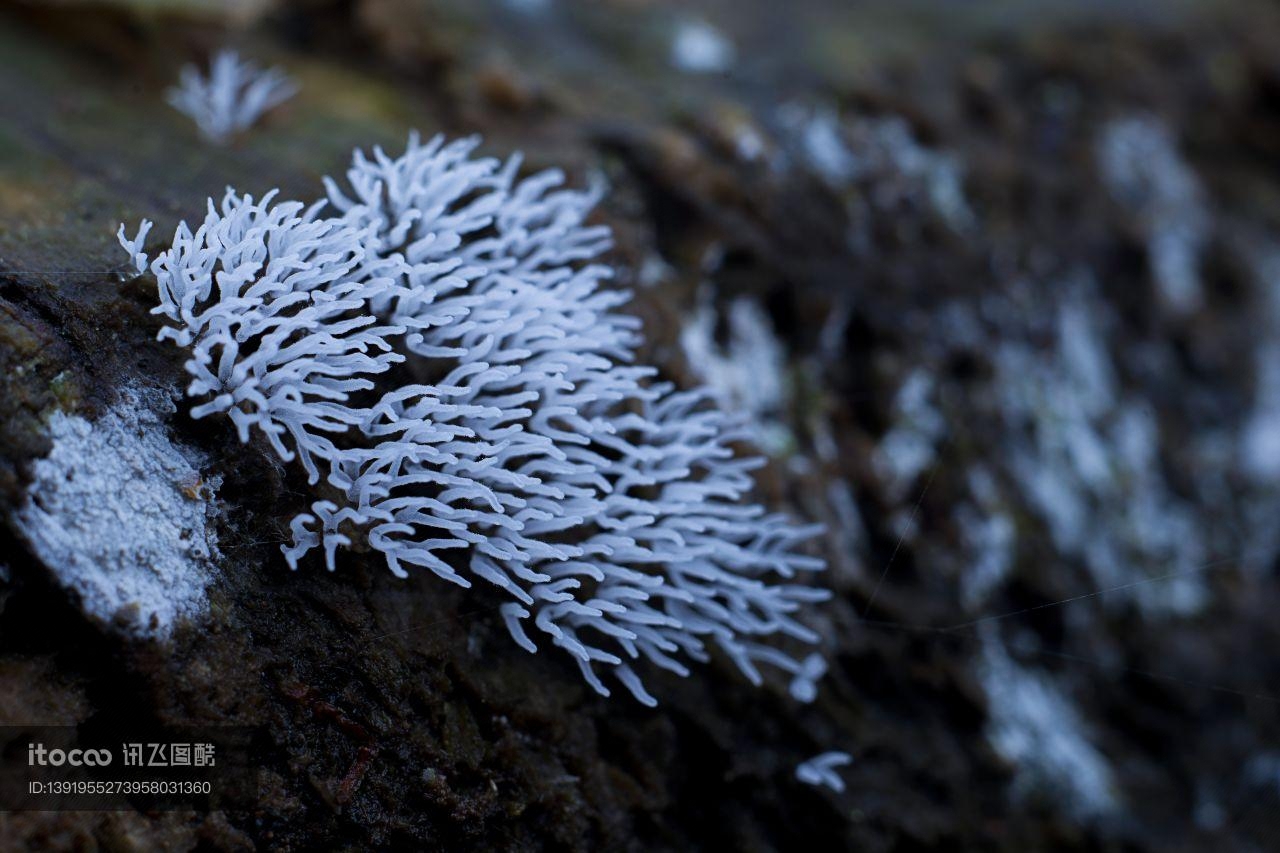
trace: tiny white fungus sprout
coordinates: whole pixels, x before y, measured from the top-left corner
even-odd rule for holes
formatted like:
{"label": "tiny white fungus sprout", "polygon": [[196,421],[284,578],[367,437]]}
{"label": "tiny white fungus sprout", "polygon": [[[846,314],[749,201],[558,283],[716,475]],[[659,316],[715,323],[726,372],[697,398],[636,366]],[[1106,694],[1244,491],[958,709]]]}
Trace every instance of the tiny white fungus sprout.
{"label": "tiny white fungus sprout", "polygon": [[841,751],[828,751],[820,754],[796,766],[795,774],[798,780],[814,786],[825,786],[840,794],[845,790],[845,783],[835,771],[837,768],[851,764],[853,759],[849,754]]}
{"label": "tiny white fungus sprout", "polygon": [[187,65],[182,69],[179,84],[167,91],[167,100],[172,106],[192,119],[205,137],[216,143],[222,143],[253,125],[262,115],[295,95],[299,89],[283,72],[275,68],[264,70],[230,50],[222,50],[214,57],[207,77],[203,76],[195,65]]}

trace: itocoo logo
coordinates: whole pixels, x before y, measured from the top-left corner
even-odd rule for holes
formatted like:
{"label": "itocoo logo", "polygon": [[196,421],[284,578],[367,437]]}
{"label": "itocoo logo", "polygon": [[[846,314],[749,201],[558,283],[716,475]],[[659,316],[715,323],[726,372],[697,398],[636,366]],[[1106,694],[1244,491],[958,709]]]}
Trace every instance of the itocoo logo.
{"label": "itocoo logo", "polygon": [[42,744],[28,744],[28,766],[61,766],[65,764],[72,766],[108,766],[112,760],[111,751],[106,749],[75,749],[67,750],[55,749],[49,750]]}

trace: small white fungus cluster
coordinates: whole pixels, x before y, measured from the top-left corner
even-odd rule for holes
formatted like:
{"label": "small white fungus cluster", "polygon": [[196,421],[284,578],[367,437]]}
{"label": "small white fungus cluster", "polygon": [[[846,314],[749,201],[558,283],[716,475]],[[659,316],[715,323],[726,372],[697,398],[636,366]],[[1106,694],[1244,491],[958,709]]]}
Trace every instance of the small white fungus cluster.
{"label": "small white fungus cluster", "polygon": [[825,786],[841,794],[845,789],[845,783],[835,770],[839,768],[851,764],[853,760],[849,754],[842,751],[828,751],[815,756],[797,765],[795,773],[797,779],[813,786]]}
{"label": "small white fungus cluster", "polygon": [[[632,365],[640,322],[614,310],[630,297],[621,290],[600,287],[612,270],[591,260],[611,245],[609,230],[585,222],[602,189],[565,190],[557,170],[518,180],[519,161],[472,157],[477,140],[420,142],[413,136],[401,158],[356,152],[344,187],[326,178],[327,199],[309,207],[229,193],[194,232],[180,224],[171,247],[150,261],[141,248],[149,222],[132,241],[120,234],[140,273],[149,269],[159,282],[160,312],[172,323],[160,335],[191,349],[189,394],[204,400],[192,415],[227,412],[245,442],[256,428],[286,461],[295,457],[326,494],[292,522],[293,542],[283,549],[290,566],[318,547],[332,570],[338,548],[361,540],[381,554],[397,576],[419,566],[465,588],[481,578],[511,595],[501,613],[516,643],[533,652],[532,627],[573,656],[593,689],[609,695],[594,667],[603,665],[642,702],[654,704],[631,665],[642,659],[681,675],[717,646],[756,684],[762,662],[790,673],[792,695],[810,701],[826,665],[816,653],[800,661],[762,640],[778,633],[812,644],[818,637],[794,618],[798,610],[828,593],[796,580],[824,564],[795,550],[816,531],[767,513],[748,499],[759,460],[736,458],[729,445],[742,437],[704,391],[683,391],[653,379],[654,369]],[[375,388],[374,377],[395,366],[396,388]]]}
{"label": "small white fungus cluster", "polygon": [[208,78],[204,77],[193,64],[182,68],[179,84],[168,91],[167,96],[171,105],[195,121],[201,133],[209,140],[220,143],[253,125],[261,115],[292,97],[298,88],[282,71],[273,68],[264,71],[252,63],[241,59],[235,51],[223,50],[211,60]]}

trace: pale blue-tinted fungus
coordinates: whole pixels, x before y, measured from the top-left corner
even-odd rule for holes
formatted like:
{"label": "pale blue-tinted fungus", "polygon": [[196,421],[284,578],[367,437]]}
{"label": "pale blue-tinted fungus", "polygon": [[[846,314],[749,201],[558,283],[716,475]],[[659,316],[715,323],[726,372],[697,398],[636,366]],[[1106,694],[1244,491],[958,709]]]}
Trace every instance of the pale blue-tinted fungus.
{"label": "pale blue-tinted fungus", "polygon": [[[398,577],[419,566],[466,588],[478,577],[511,595],[500,614],[516,643],[533,652],[538,633],[572,655],[595,691],[610,694],[597,669],[611,674],[641,702],[655,704],[632,665],[643,660],[680,675],[718,647],[757,685],[761,663],[787,672],[795,698],[810,702],[826,665],[817,653],[799,660],[766,641],[778,634],[814,644],[819,637],[795,617],[830,594],[804,581],[824,563],[797,550],[817,529],[796,525],[750,501],[756,459],[737,458],[730,445],[746,437],[702,390],[679,390],[633,360],[641,323],[617,310],[630,294],[604,285],[613,272],[595,259],[612,244],[609,229],[585,221],[604,191],[599,181],[584,191],[563,188],[563,175],[553,170],[520,179],[518,156],[504,162],[472,156],[478,140],[420,142],[415,135],[401,157],[356,152],[344,185],[326,177],[327,199],[312,206],[228,194],[194,233],[182,223],[170,248],[148,262],[142,248],[149,222],[134,240],[119,236],[138,269],[157,277],[166,337],[189,349],[195,417],[226,411],[245,442],[256,428],[285,460],[296,458],[325,494],[291,524],[293,540],[282,549],[290,566],[318,548],[332,570],[338,550],[360,536]],[[400,387],[375,386],[375,376],[402,362]]]}
{"label": "pale blue-tinted fungus", "polygon": [[252,63],[241,59],[235,51],[222,50],[211,60],[208,77],[202,75],[194,65],[185,66],[181,71],[179,83],[167,92],[167,99],[172,106],[193,120],[202,134],[211,141],[221,143],[251,126],[266,112],[292,97],[297,91],[297,86],[279,69],[261,69]]}
{"label": "pale blue-tinted fungus", "polygon": [[851,764],[853,759],[848,753],[837,751],[828,751],[820,754],[803,762],[796,767],[795,776],[801,781],[814,786],[825,786],[840,794],[845,790],[845,783],[836,772],[837,768]]}

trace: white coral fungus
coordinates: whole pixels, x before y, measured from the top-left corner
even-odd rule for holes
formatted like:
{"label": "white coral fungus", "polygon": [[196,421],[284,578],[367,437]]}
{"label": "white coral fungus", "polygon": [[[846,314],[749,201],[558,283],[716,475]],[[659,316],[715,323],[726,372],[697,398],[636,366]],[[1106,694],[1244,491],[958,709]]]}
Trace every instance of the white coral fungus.
{"label": "white coral fungus", "polygon": [[195,121],[201,133],[209,140],[220,143],[253,125],[261,115],[292,97],[297,91],[297,86],[279,69],[262,70],[251,62],[241,60],[235,51],[225,50],[218,53],[210,63],[209,75],[206,79],[193,64],[182,68],[179,84],[168,91],[167,98],[171,105]]}
{"label": "white coral fungus", "polygon": [[814,786],[825,786],[841,794],[845,789],[845,783],[835,771],[838,768],[852,763],[852,757],[847,753],[840,751],[828,751],[820,754],[803,762],[796,767],[795,774],[798,780]]}
{"label": "white coral fungus", "polygon": [[[595,668],[602,664],[643,703],[654,704],[631,665],[642,659],[684,676],[686,659],[705,661],[709,645],[721,649],[756,684],[761,662],[790,673],[792,695],[808,702],[826,665],[816,653],[800,661],[760,640],[778,633],[812,644],[818,637],[794,618],[803,606],[829,593],[796,580],[824,564],[795,550],[816,528],[793,525],[747,500],[759,460],[736,458],[729,445],[742,437],[702,390],[678,390],[632,362],[639,320],[615,311],[630,294],[601,286],[612,270],[592,260],[611,245],[609,229],[584,222],[603,190],[565,190],[557,170],[518,180],[519,161],[472,157],[478,139],[421,144],[415,135],[400,158],[356,152],[344,187],[326,178],[327,199],[311,207],[228,193],[194,232],[180,224],[171,247],[149,262],[141,247],[149,222],[134,240],[119,236],[141,273],[149,268],[158,282],[166,336],[191,349],[189,394],[204,400],[192,414],[228,413],[245,441],[258,429],[284,459],[297,458],[324,495],[292,522],[293,542],[283,549],[290,566],[318,547],[332,570],[338,549],[362,538],[398,577],[419,566],[465,588],[479,577],[511,596],[500,613],[517,644],[533,652],[530,625],[574,657],[592,688],[610,694]],[[395,364],[399,387],[375,389],[373,378]]]}

